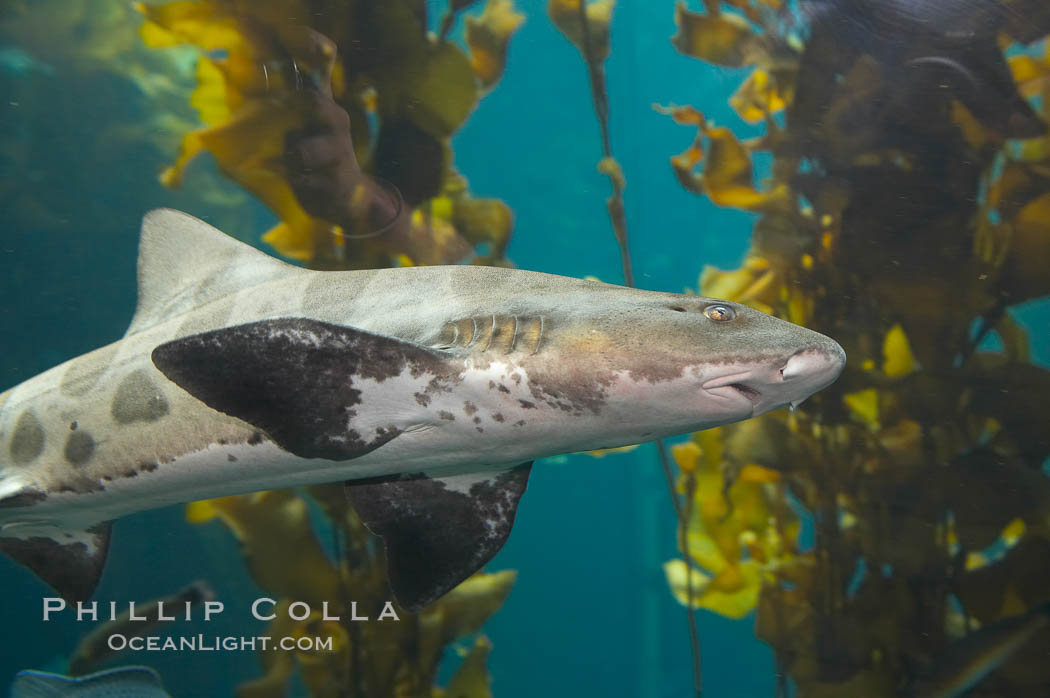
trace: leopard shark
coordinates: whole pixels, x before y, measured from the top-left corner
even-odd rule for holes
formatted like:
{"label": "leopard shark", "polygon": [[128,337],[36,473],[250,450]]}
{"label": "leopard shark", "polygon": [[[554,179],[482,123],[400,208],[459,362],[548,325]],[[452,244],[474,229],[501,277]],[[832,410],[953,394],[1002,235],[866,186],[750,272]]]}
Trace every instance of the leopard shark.
{"label": "leopard shark", "polygon": [[798,403],[836,380],[846,362],[843,348],[826,336],[733,302],[690,295],[639,290],[595,281],[514,269],[482,266],[427,266],[339,272],[310,270],[281,262],[185,213],[164,209],[145,215],[139,246],[137,308],[124,338],[55,367],[0,394],[0,551],[29,568],[70,601],[90,598],[103,570],[112,519],[168,504],[270,489],[343,481],[360,519],[385,542],[390,589],[404,608],[418,611],[486,564],[507,539],[534,460],[558,454],[630,445],[735,422]]}

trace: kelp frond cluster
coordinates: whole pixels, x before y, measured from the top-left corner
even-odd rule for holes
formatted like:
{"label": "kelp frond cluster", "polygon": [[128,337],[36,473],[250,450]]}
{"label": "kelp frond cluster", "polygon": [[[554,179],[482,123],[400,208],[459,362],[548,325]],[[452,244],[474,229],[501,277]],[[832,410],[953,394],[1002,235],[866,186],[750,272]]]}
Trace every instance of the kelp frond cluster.
{"label": "kelp frond cluster", "polygon": [[[1050,156],[1046,124],[1050,113],[1050,20],[1025,2],[935,3],[897,14],[895,4],[863,1],[807,3],[805,21],[777,0],[705,2],[703,12],[677,7],[676,49],[711,64],[751,69],[729,103],[744,122],[765,124],[764,135],[745,141],[692,107],[664,108],[675,121],[697,129],[696,138],[670,163],[683,187],[716,203],[757,213],[752,249],[737,271],[704,270],[699,289],[703,295],[735,299],[835,337],[851,357],[844,376],[793,414],[777,414],[699,434],[674,453],[692,512],[685,531],[692,559],[668,562],[667,575],[674,595],[684,602],[688,568],[693,568],[693,604],[735,617],[757,607],[757,634],[774,648],[779,664],[804,696],[961,695],[1041,696],[1050,680],[1045,606],[1050,600],[1050,479],[1044,469],[1050,450],[1050,372],[1029,362],[1027,332],[1013,319],[1012,308],[1050,292]],[[801,550],[798,506],[812,519],[816,535],[812,550]],[[755,163],[759,153],[773,161],[760,182]]]}
{"label": "kelp frond cluster", "polygon": [[[450,138],[501,76],[509,40],[523,20],[509,0],[489,0],[480,15],[467,18],[463,48],[448,36],[460,12],[474,2],[453,2],[438,35],[428,32],[426,4],[410,0],[310,3],[299,0],[260,2],[217,0],[185,0],[158,5],[137,5],[147,20],[141,31],[146,44],[157,49],[188,43],[201,49],[196,68],[197,85],[191,100],[206,127],[185,136],[175,163],[162,175],[165,184],[178,186],[190,161],[201,152],[210,152],[222,172],[261,199],[281,221],[263,239],[283,255],[323,268],[362,268],[464,261],[478,246],[477,261],[501,264],[511,231],[512,213],[500,200],[470,197],[464,179],[453,169]],[[355,155],[366,172],[395,186],[412,212],[409,242],[393,250],[381,236],[367,237],[371,230],[343,230],[338,223],[311,216],[296,198],[281,159],[288,134],[307,127],[309,102],[302,93],[311,91],[327,93],[349,114]]]}

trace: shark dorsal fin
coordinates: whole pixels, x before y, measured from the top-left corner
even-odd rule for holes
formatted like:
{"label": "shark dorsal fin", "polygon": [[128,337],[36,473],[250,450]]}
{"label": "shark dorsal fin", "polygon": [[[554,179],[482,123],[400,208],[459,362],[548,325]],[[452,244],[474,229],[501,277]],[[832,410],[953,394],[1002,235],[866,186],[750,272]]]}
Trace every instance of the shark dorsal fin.
{"label": "shark dorsal fin", "polygon": [[148,213],[143,219],[138,260],[138,306],[126,334],[135,334],[196,307],[238,291],[293,272],[296,268],[267,255],[188,214],[169,209],[158,209]]}

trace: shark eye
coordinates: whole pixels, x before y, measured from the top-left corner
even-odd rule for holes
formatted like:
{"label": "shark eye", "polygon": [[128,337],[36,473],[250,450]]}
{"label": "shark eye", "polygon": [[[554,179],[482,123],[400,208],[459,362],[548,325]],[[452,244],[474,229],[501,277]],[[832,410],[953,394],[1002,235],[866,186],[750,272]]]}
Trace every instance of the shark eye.
{"label": "shark eye", "polygon": [[732,320],[735,316],[735,312],[729,307],[724,305],[716,304],[705,307],[703,312],[705,316],[714,321],[719,322],[724,322]]}

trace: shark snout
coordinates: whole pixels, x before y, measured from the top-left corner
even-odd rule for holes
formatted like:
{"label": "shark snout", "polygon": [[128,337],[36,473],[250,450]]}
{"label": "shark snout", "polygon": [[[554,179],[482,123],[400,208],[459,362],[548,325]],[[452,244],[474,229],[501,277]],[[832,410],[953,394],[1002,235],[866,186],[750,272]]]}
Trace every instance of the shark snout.
{"label": "shark snout", "polygon": [[[829,340],[817,346],[804,348],[791,355],[783,363],[772,380],[767,379],[762,387],[756,385],[751,388],[762,393],[764,399],[756,405],[755,415],[788,406],[795,407],[811,395],[826,387],[835,381],[843,370],[846,358],[843,349],[836,343]],[[761,374],[755,376],[759,383],[763,382]]]}
{"label": "shark snout", "polygon": [[820,344],[801,349],[783,359],[747,366],[738,365],[731,371],[705,383],[704,389],[717,395],[743,402],[742,398],[751,403],[752,417],[788,406],[796,406],[811,395],[833,383],[841,372],[845,364],[845,353],[837,343],[828,340]]}
{"label": "shark snout", "polygon": [[828,377],[827,382],[822,387],[832,382],[837,378],[845,363],[845,353],[837,343],[829,346],[803,349],[790,356],[779,372],[782,379],[787,382],[801,380],[808,380],[813,378]]}

